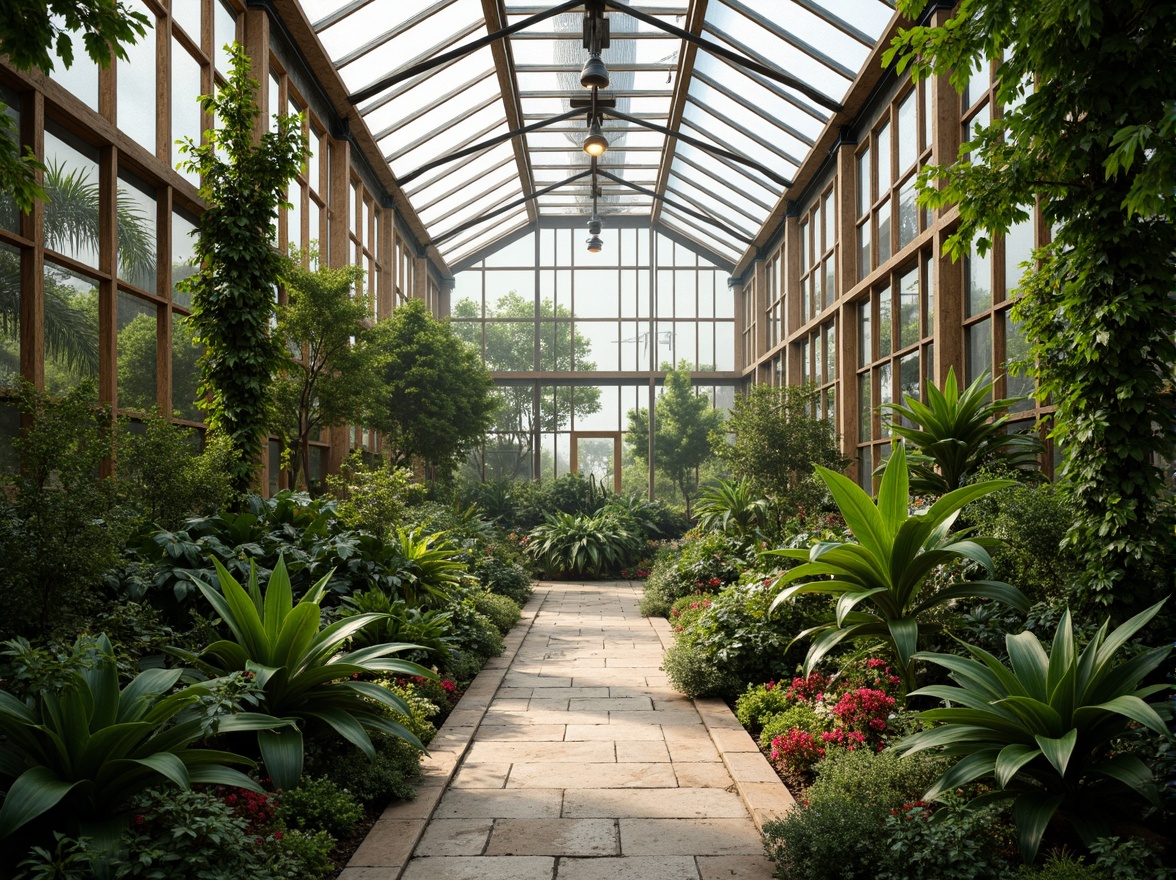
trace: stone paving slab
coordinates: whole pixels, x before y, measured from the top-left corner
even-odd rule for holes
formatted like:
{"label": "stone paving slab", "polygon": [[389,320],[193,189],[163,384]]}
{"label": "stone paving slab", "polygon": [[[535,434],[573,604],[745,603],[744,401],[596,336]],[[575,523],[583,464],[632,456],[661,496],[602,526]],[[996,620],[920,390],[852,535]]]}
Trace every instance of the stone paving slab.
{"label": "stone paving slab", "polygon": [[763,855],[758,826],[792,807],[792,798],[722,701],[691,701],[672,689],[660,667],[662,652],[672,635],[667,622],[639,617],[640,585],[619,583],[542,584],[511,635],[502,662],[490,665],[475,681],[434,742],[419,800],[389,808],[342,875],[341,880],[741,880],[768,880],[772,865]]}

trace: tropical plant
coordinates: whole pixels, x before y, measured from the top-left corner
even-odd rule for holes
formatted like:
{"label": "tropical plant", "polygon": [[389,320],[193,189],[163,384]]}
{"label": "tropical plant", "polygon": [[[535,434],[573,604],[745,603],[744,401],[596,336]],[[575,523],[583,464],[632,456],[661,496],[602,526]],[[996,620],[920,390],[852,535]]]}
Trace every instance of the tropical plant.
{"label": "tropical plant", "polygon": [[200,194],[210,207],[202,214],[195,254],[199,271],[180,284],[192,295],[191,325],[196,341],[204,345],[201,391],[209,393],[206,403],[210,428],[227,434],[237,455],[231,471],[236,492],[247,494],[256,476],[263,440],[269,428],[269,386],[283,359],[282,342],[270,330],[275,291],[283,272],[284,256],[272,247],[278,210],[305,159],[307,143],[299,113],[274,117],[274,130],[257,136],[256,82],[250,77],[250,61],[240,44],[230,47],[230,74],[227,82],[200,98],[202,110],[217,120],[223,127],[205,132],[203,145],[186,139],[178,149],[189,157],[180,166],[201,176]]}
{"label": "tropical plant", "polygon": [[437,609],[423,609],[407,605],[403,599],[395,598],[381,589],[372,589],[346,596],[336,613],[342,618],[363,614],[378,614],[384,617],[352,636],[352,646],[360,647],[390,642],[407,642],[417,647],[405,653],[406,658],[420,662],[428,659],[432,664],[444,669],[448,663],[454,639],[450,633],[451,612]]}
{"label": "tropical plant", "polygon": [[0,807],[0,839],[57,807],[107,838],[127,798],[147,788],[164,782],[188,789],[193,782],[214,783],[261,790],[253,780],[225,764],[252,764],[246,757],[224,751],[189,747],[214,732],[269,731],[289,725],[288,721],[252,713],[216,715],[187,711],[214,698],[213,683],[191,685],[173,692],[183,670],[148,669],[120,689],[117,662],[109,640],[102,634],[92,641],[92,661],[86,668],[66,670],[60,688],[44,689],[22,701],[0,690],[0,731],[7,741],[0,753],[0,774],[14,778]]}
{"label": "tropical plant", "polygon": [[1061,618],[1049,654],[1033,632],[1007,635],[1008,667],[983,649],[965,644],[972,657],[926,652],[915,657],[945,667],[959,686],[930,685],[912,693],[947,700],[950,706],[922,712],[919,718],[938,726],[913,734],[895,747],[906,754],[932,748],[959,759],[924,795],[929,801],[976,780],[992,781],[997,789],[972,800],[977,805],[1010,799],[1024,861],[1033,862],[1044,832],[1055,814],[1067,820],[1087,844],[1108,833],[1107,819],[1116,795],[1134,794],[1160,806],[1159,792],[1151,770],[1138,755],[1124,749],[1121,739],[1132,725],[1141,725],[1166,740],[1171,736],[1157,703],[1147,703],[1147,698],[1170,689],[1168,684],[1142,685],[1143,680],[1170,655],[1170,646],[1158,647],[1117,663],[1116,654],[1160,611],[1164,599],[1108,633],[1109,620],[1079,653],[1068,612]]}
{"label": "tropical plant", "polygon": [[909,456],[912,490],[918,495],[938,496],[959,488],[981,468],[997,466],[1037,475],[1038,459],[1045,447],[1035,433],[1008,432],[1008,409],[1025,398],[990,399],[994,382],[986,371],[963,390],[959,390],[953,367],[949,369],[942,392],[931,383],[926,387],[927,403],[910,396],[904,396],[906,404],[886,403],[883,407],[902,419],[892,418],[889,425],[893,433],[907,440],[916,451]]}
{"label": "tropical plant", "polygon": [[958,559],[978,563],[992,576],[993,564],[987,549],[996,539],[969,536],[967,531],[952,533],[952,526],[964,505],[1014,482],[994,479],[951,491],[925,510],[911,516],[907,462],[903,444],[896,444],[883,474],[876,504],[857,484],[842,475],[818,466],[817,471],[828,487],[857,542],[822,542],[809,549],[768,550],[764,555],[803,561],[775,581],[782,588],[772,608],[801,594],[816,593],[837,596],[835,617],[800,633],[796,639],[812,638],[804,666],[808,672],[830,651],[847,639],[880,642],[894,661],[907,689],[914,687],[915,659],[920,634],[942,626],[929,618],[961,599],[988,598],[1027,612],[1030,604],[1019,589],[994,580],[962,580],[921,599],[921,594],[933,570]]}
{"label": "tropical plant", "polygon": [[400,593],[410,605],[435,604],[445,601],[446,591],[459,583],[460,575],[466,571],[465,565],[456,559],[460,551],[447,540],[443,533],[429,534],[420,529],[399,528],[391,544],[398,556],[401,578]]}
{"label": "tropical plant", "polygon": [[[303,725],[322,724],[358,747],[373,761],[376,755],[367,731],[383,731],[424,749],[412,733],[388,718],[386,710],[408,714],[404,701],[374,682],[357,680],[356,676],[386,673],[435,677],[434,673],[417,664],[389,656],[417,646],[400,643],[385,643],[349,652],[341,650],[351,636],[386,617],[380,614],[359,614],[322,627],[319,607],[329,575],[321,579],[295,605],[284,560],[279,559],[262,596],[254,568],[247,590],[214,558],[219,578],[220,592],[202,582],[196,585],[232,632],[232,638],[215,642],[197,654],[172,648],[174,654],[216,676],[238,671],[253,673],[262,692],[258,709],[273,717],[296,721]],[[280,789],[297,786],[303,766],[303,732],[298,726],[277,730],[258,730],[258,746],[270,776]]]}
{"label": "tropical plant", "polygon": [[530,534],[527,548],[533,559],[550,575],[600,576],[618,570],[640,546],[639,539],[628,526],[609,514],[602,512],[592,516],[557,513],[549,516],[544,524],[536,527]]}
{"label": "tropical plant", "polygon": [[696,512],[699,517],[699,527],[704,530],[716,530],[744,538],[749,537],[767,528],[773,508],[767,499],[756,496],[747,478],[732,481],[722,480],[705,488],[701,491]]}

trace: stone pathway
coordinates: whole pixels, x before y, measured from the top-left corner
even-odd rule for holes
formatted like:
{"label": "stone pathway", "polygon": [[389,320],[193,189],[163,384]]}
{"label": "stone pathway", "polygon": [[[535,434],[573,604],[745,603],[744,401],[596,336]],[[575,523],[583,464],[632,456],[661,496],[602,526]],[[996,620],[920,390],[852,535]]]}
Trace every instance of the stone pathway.
{"label": "stone pathway", "polygon": [[[757,790],[780,812],[791,800],[749,738],[734,722],[725,706],[692,701],[672,690],[660,668],[663,646],[653,623],[639,615],[640,586],[624,583],[546,584],[533,622],[480,718],[469,729],[469,748],[451,758],[457,769],[447,787],[439,780],[431,818],[414,804],[390,808],[358,852],[340,880],[569,880],[768,880],[772,872],[742,789]],[[425,817],[429,819],[414,850],[404,836]],[[445,764],[444,742],[433,741],[434,760]],[[385,851],[399,849],[405,854],[380,856],[382,827]],[[752,804],[760,822],[766,815]],[[743,779],[737,788],[731,772]]]}

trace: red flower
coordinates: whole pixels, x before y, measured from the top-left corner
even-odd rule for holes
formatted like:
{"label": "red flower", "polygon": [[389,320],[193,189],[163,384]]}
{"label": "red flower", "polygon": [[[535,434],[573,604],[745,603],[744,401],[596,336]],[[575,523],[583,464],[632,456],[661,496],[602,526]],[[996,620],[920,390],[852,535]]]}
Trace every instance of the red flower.
{"label": "red flower", "polygon": [[136,814],[133,819],[135,825],[140,825],[140,826],[144,824],[145,820],[144,816],[140,814]]}

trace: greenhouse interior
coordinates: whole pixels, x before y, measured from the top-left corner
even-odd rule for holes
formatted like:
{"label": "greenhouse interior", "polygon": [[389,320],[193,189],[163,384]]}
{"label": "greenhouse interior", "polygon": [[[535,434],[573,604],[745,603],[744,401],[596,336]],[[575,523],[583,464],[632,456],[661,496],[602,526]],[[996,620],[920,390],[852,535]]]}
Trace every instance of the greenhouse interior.
{"label": "greenhouse interior", "polygon": [[1176,876],[1176,607],[1167,602],[1176,582],[1176,1],[1031,0],[568,0],[30,0],[0,11],[0,595],[0,876],[17,880],[234,877],[238,880],[767,880],[1155,880]]}

